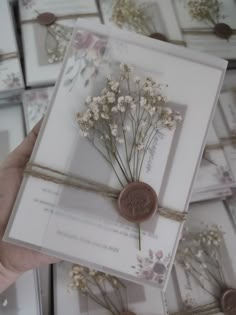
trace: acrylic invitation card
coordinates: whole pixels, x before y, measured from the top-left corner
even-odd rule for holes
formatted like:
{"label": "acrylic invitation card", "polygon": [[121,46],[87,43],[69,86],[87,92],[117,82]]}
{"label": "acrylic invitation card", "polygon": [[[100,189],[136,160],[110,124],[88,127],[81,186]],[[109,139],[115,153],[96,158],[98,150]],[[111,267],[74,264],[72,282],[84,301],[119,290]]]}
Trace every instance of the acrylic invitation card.
{"label": "acrylic invitation card", "polygon": [[4,99],[11,96],[19,94],[24,87],[24,83],[21,68],[19,57],[18,49],[16,41],[12,14],[10,6],[7,0],[3,0],[0,4],[0,29],[5,31],[0,32],[0,40],[1,44],[0,51],[0,99]]}
{"label": "acrylic invitation card", "polygon": [[72,33],[75,22],[77,18],[84,18],[89,19],[90,23],[99,23],[100,19],[99,14],[95,0],[89,0],[85,1],[77,0],[64,1],[60,0],[36,0],[24,1],[19,1],[20,19],[22,34],[25,63],[26,79],[27,86],[54,84],[58,76],[63,58]]}
{"label": "acrylic invitation card", "polygon": [[105,24],[111,26],[132,31],[161,40],[181,45],[184,45],[183,37],[170,0],[151,0],[145,1],[141,0],[137,1],[129,0],[130,1],[122,0],[115,1],[104,0],[100,0],[101,9],[104,21]]}
{"label": "acrylic invitation card", "polygon": [[44,88],[27,90],[23,92],[22,99],[25,119],[26,125],[26,130],[28,134],[30,131],[37,123],[43,116],[45,114],[49,104],[53,90],[53,87],[46,87]]}
{"label": "acrylic invitation card", "polygon": [[[78,21],[59,80],[55,88],[50,109],[44,121],[31,162],[69,174],[73,174],[73,185],[77,181],[74,176],[81,177],[91,186],[85,191],[83,185],[76,189],[46,181],[30,175],[26,176],[20,192],[5,236],[7,240],[56,255],[139,283],[152,285],[163,289],[166,285],[185,217],[195,174],[203,151],[209,124],[223,79],[226,65],[225,61],[137,35],[111,29],[101,25],[96,27],[85,21]],[[126,93],[133,91],[135,85],[144,88],[149,101],[159,103],[157,109],[166,114],[161,115],[147,104],[144,97],[137,102],[138,92],[126,98],[129,118],[133,121],[136,106],[147,118],[141,125],[141,129],[151,117],[164,117],[167,128],[161,122],[162,130],[157,126],[155,130],[159,132],[142,162],[143,167],[139,174],[131,173],[154,188],[158,196],[158,208],[157,215],[141,224],[140,234],[136,223],[128,221],[117,205],[117,201],[109,200],[108,195],[115,197],[115,193],[122,189],[116,175],[120,176],[123,182],[129,175],[126,169],[118,168],[119,164],[125,154],[125,146],[117,135],[118,126],[109,125],[110,135],[98,138],[99,144],[115,136],[119,150],[114,151],[121,157],[113,156],[117,164],[109,164],[85,136],[88,130],[81,130],[76,121],[81,115],[86,108],[84,104],[92,100],[87,96],[92,96],[94,102],[104,101],[115,105],[113,111],[109,113],[109,107],[102,107],[98,119],[110,119],[124,117],[124,104],[123,97],[115,102],[113,92],[107,90],[112,89],[119,93],[123,92],[124,86],[117,90],[117,82],[113,81],[121,74],[124,81],[135,73],[135,82],[131,81]],[[176,110],[180,112],[182,119],[174,128],[169,127],[173,124],[173,117],[177,117]],[[163,85],[169,101],[167,106],[160,90]],[[30,227],[19,228],[26,217],[31,223]],[[135,143],[135,152],[143,149],[142,143]],[[157,91],[161,94],[156,95],[152,87],[158,79]],[[106,196],[101,196],[101,186]],[[105,93],[104,97],[96,96],[100,93]],[[107,81],[107,76],[115,79]],[[211,83],[206,90],[206,82]],[[109,85],[104,91],[104,83]],[[137,205],[147,198],[140,199]],[[138,169],[133,163],[131,168]],[[196,88],[196,79],[199,83]],[[130,130],[132,136],[132,123]],[[124,125],[127,132],[128,126]]]}
{"label": "acrylic invitation card", "polygon": [[[236,271],[235,266],[235,259],[232,251],[234,246],[232,241],[235,237],[235,231],[228,213],[222,202],[217,201],[192,205],[190,209],[185,232],[176,256],[175,271],[175,275],[177,279],[179,293],[182,301],[182,305],[179,311],[173,312],[173,314],[204,314],[205,311],[208,314],[216,314],[220,313],[229,314],[234,314],[235,308],[227,297],[232,296],[235,292]],[[188,243],[193,245],[188,248],[181,246]]]}
{"label": "acrylic invitation card", "polygon": [[[127,311],[136,312],[140,314],[151,315],[162,315],[166,313],[166,305],[163,297],[163,293],[155,291],[157,290],[149,286],[144,286],[123,280],[122,279],[108,278],[110,280],[112,279],[119,284],[116,291],[116,287],[112,288],[107,285],[101,291],[96,289],[96,284],[92,285],[86,282],[84,282],[95,295],[95,299],[91,299],[91,295],[82,294],[80,290],[76,288],[72,289],[70,285],[73,283],[72,279],[70,275],[73,269],[73,264],[66,262],[61,262],[53,265],[54,270],[53,274],[54,284],[54,305],[55,315],[61,315],[67,312],[71,315],[85,315],[90,314],[99,315],[120,314],[120,310]],[[107,304],[102,297],[102,293],[106,292],[109,299]],[[101,279],[101,283],[105,280],[103,275],[99,275]],[[92,272],[92,279],[96,276],[96,272]],[[109,303],[110,302],[114,303],[115,308]],[[87,282],[91,277],[87,276]]]}
{"label": "acrylic invitation card", "polygon": [[191,1],[187,0],[173,0],[172,3],[175,10],[179,25],[185,42],[188,47],[214,55],[228,59],[236,59],[236,23],[235,19],[236,9],[236,4],[234,0],[221,1],[209,0],[200,1],[196,0]]}

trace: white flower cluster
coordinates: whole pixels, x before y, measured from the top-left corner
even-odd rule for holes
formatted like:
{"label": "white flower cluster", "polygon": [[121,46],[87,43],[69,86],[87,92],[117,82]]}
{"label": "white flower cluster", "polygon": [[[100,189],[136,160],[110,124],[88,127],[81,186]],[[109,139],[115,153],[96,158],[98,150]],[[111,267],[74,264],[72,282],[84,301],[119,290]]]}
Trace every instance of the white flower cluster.
{"label": "white flower cluster", "polygon": [[145,14],[142,9],[141,9],[136,5],[135,0],[115,0],[114,2],[113,9],[112,20],[117,26],[121,28],[125,25],[129,26],[130,28],[139,33],[145,34],[149,35],[151,34],[148,34],[148,20]]}
{"label": "white flower cluster", "polygon": [[113,288],[118,288],[121,284],[117,278],[108,274],[103,273],[90,268],[81,266],[77,264],[73,265],[71,270],[68,275],[72,278],[72,283],[70,283],[69,288],[73,289],[77,289],[81,291],[81,293],[85,294],[89,294],[93,288],[94,285],[98,285],[103,284],[103,286],[105,282],[109,283]]}
{"label": "white flower cluster", "polygon": [[222,232],[216,228],[214,229],[213,227],[213,229],[205,231],[199,235],[199,236],[201,243],[209,247],[219,247],[222,243],[223,235],[222,237]]}
{"label": "white flower cluster", "polygon": [[219,18],[220,10],[220,4],[218,0],[190,0],[186,2],[189,10],[189,14],[195,19],[199,21],[206,20],[207,20],[213,23],[217,23],[217,19]]}
{"label": "white flower cluster", "polygon": [[53,24],[49,26],[49,29],[50,35],[55,42],[55,43],[54,47],[48,47],[48,44],[46,40],[46,49],[48,56],[48,61],[50,64],[59,62],[63,61],[64,56],[69,42],[72,34],[72,28],[68,27],[58,24]]}

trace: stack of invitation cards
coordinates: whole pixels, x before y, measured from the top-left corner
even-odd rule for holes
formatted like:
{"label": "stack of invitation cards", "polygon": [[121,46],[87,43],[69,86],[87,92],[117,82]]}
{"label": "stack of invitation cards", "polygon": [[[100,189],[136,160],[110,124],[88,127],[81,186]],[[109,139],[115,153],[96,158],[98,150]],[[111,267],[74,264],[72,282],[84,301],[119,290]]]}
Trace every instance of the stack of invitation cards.
{"label": "stack of invitation cards", "polygon": [[[109,315],[132,314],[136,313],[142,315],[164,315],[167,311],[163,293],[159,292],[154,288],[130,282],[93,270],[89,270],[80,266],[65,262],[61,262],[53,266],[54,292],[54,309],[55,315],[63,315],[67,313],[71,315]],[[100,280],[102,287],[97,286],[97,280]],[[104,300],[104,291],[108,297]],[[83,285],[88,288],[83,290]]]}
{"label": "stack of invitation cards", "polygon": [[178,24],[172,4],[170,0],[131,0],[100,0],[101,9],[104,21],[107,25],[136,32],[159,40],[166,41],[180,45],[184,45],[182,34]]}
{"label": "stack of invitation cards", "polygon": [[233,188],[233,192],[231,197],[226,199],[225,201],[225,205],[229,212],[231,216],[233,222],[235,226],[236,229],[236,190],[234,189]]}
{"label": "stack of invitation cards", "polygon": [[25,134],[23,114],[23,112],[21,104],[20,104],[12,106],[4,107],[3,106],[0,110],[0,142],[1,150],[0,161],[6,157],[8,153],[16,148],[21,142],[24,138]]}
{"label": "stack of invitation cards", "polygon": [[9,315],[44,315],[41,311],[41,304],[40,300],[38,284],[36,275],[34,271],[28,271],[21,276],[15,283],[0,295],[0,314]]}
{"label": "stack of invitation cards", "polygon": [[222,198],[232,194],[231,190],[230,188],[236,184],[235,179],[226,159],[223,148],[219,146],[220,142],[217,136],[212,124],[208,134],[207,141],[200,167],[197,174],[192,197],[191,200],[193,202],[210,199]]}
{"label": "stack of invitation cards", "polygon": [[231,241],[236,238],[236,233],[229,215],[222,202],[217,201],[194,204],[190,207],[188,220],[185,226],[186,228],[179,246],[176,257],[175,270],[175,278],[178,284],[178,288],[176,295],[181,301],[179,309],[172,312],[173,307],[172,305],[170,314],[188,315],[193,314],[227,314],[231,315],[235,314],[236,308],[235,304],[236,288],[236,268],[234,250],[234,242]]}
{"label": "stack of invitation cards", "polygon": [[76,18],[88,19],[90,23],[99,23],[100,19],[98,9],[95,0],[71,0],[67,1],[59,0],[20,0],[19,4],[21,29],[22,31],[23,46],[27,87],[28,86],[47,85],[55,83],[59,73],[62,61],[64,57],[68,43],[70,40]]}
{"label": "stack of invitation cards", "polygon": [[[150,285],[165,290],[185,219],[195,175],[201,160],[210,123],[217,101],[227,64],[224,60],[195,52],[179,46],[154,40],[137,34],[108,28],[102,25],[95,26],[88,21],[79,20],[76,25],[70,45],[45,118],[31,158],[25,170],[25,176],[12,213],[4,239],[8,241],[51,254],[137,283]],[[24,225],[25,220],[32,222],[29,226]]]}
{"label": "stack of invitation cards", "polygon": [[51,265],[45,266],[42,266],[35,270],[37,277],[38,285],[39,289],[40,305],[42,309],[42,315],[51,315],[52,313],[53,306],[52,295],[52,267]]}
{"label": "stack of invitation cards", "polygon": [[236,2],[233,0],[222,1],[218,0],[205,0],[201,1],[197,0],[172,0],[173,5],[185,43],[188,47],[228,59],[236,59],[236,22],[235,18],[236,12]]}
{"label": "stack of invitation cards", "polygon": [[25,119],[26,125],[26,130],[28,134],[30,131],[37,123],[43,116],[46,112],[48,105],[50,101],[53,90],[53,87],[47,87],[45,88],[33,89],[24,91],[22,98]]}
{"label": "stack of invitation cards", "polygon": [[0,29],[2,30],[0,33],[0,40],[1,44],[0,51],[0,105],[10,103],[12,98],[20,94],[21,91],[24,87],[24,83],[20,63],[18,49],[16,41],[12,14],[10,6],[7,0],[2,0],[0,3]]}

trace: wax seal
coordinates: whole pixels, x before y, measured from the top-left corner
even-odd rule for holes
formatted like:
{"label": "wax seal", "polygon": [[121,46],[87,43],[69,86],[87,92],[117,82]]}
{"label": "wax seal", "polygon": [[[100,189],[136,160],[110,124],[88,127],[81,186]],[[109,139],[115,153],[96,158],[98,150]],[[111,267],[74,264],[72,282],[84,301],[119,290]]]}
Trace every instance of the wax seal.
{"label": "wax seal", "polygon": [[154,33],[149,36],[150,37],[154,39],[160,40],[161,41],[168,42],[168,40],[166,36],[164,34],[160,33],[156,32],[158,33]]}
{"label": "wax seal", "polygon": [[222,310],[225,315],[235,315],[236,313],[236,289],[227,289],[223,294],[221,298],[221,306]]}
{"label": "wax seal", "polygon": [[220,38],[225,39],[229,39],[233,33],[233,32],[232,28],[228,25],[224,23],[219,23],[215,25],[214,30],[215,35]]}
{"label": "wax seal", "polygon": [[43,13],[42,13],[37,16],[37,22],[41,25],[45,26],[49,26],[56,22],[56,17],[53,13],[47,12]]}
{"label": "wax seal", "polygon": [[149,185],[145,183],[141,182],[132,182],[125,187],[121,192],[118,198],[118,205],[120,213],[123,217],[129,221],[139,223],[144,221],[150,218],[156,212],[158,204],[158,200],[157,195],[153,188]]}
{"label": "wax seal", "polygon": [[122,312],[118,315],[137,315],[133,312],[129,311],[125,311],[123,312]]}

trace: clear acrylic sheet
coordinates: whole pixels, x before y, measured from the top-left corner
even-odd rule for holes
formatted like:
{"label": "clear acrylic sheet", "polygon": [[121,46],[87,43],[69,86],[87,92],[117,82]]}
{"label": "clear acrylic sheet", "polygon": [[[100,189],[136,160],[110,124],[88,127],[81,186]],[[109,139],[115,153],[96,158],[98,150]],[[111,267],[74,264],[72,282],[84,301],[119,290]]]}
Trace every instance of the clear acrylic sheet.
{"label": "clear acrylic sheet", "polygon": [[[132,280],[139,281],[135,271],[132,266],[127,265],[127,259],[118,246],[127,242],[133,255],[138,252],[138,232],[137,225],[122,218],[118,211],[116,201],[92,192],[86,192],[61,185],[56,193],[55,206],[48,208],[47,202],[39,201],[52,213],[45,232],[43,242],[45,249],[53,250],[57,249],[59,255],[89,266]],[[174,131],[164,130],[161,134],[157,134],[149,153],[145,159],[141,179],[151,184],[158,193],[158,200],[162,205],[162,197],[165,190],[169,172],[174,158],[175,149],[178,144],[182,123]],[[104,159],[90,143],[87,139],[80,136],[79,129],[75,139],[71,154],[66,167],[66,173],[104,184],[116,189],[122,189],[112,169]],[[117,59],[115,49],[125,49],[125,45],[121,42],[110,38],[107,43],[106,48],[95,79],[92,81],[86,77],[85,82],[90,93],[86,95],[96,96],[103,89],[107,76],[115,79],[119,70],[119,65],[127,60]],[[159,216],[157,215],[141,225],[144,253],[151,245],[147,240],[152,240],[152,247],[158,238],[157,233],[159,229]],[[164,269],[160,273],[158,283],[153,285],[161,285],[165,280],[170,259],[170,252],[163,257],[157,258],[156,262],[160,262],[160,268]],[[129,64],[140,78],[151,77],[158,80],[159,73],[143,70],[140,66]],[[174,109],[180,111],[184,119],[186,109],[185,105],[169,104]],[[62,238],[74,243],[73,247],[66,250],[64,242],[58,242],[58,234]],[[116,265],[117,270],[111,268],[111,261],[116,256],[112,255],[117,253],[117,259],[121,262]],[[78,245],[78,250],[84,253],[79,258],[74,256]],[[155,157],[155,166],[153,158],[157,151],[163,152],[159,157]],[[108,255],[107,265],[104,265],[103,255]],[[85,251],[89,253],[90,259],[83,259]],[[158,173],[158,180],[151,175],[153,171]],[[149,283],[151,279],[145,278],[141,280]],[[120,155],[124,154],[122,147],[120,147]],[[156,168],[159,162],[163,167]],[[125,265],[125,267],[119,269],[119,265]],[[98,256],[94,264],[94,256]],[[125,269],[131,268],[126,274]],[[72,89],[68,84],[68,90]],[[79,228],[83,229],[80,234]],[[116,240],[112,241],[113,236]]]}
{"label": "clear acrylic sheet", "polygon": [[[204,144],[209,123],[224,74],[227,62],[190,51],[183,48],[153,40],[133,34],[108,29],[103,26],[94,27],[85,21],[78,21],[76,29],[62,69],[62,73],[55,88],[51,105],[30,162],[38,163],[56,169],[75,174],[104,183],[115,188],[119,188],[117,181],[104,161],[80,135],[75,121],[77,112],[82,110],[86,97],[98,93],[106,76],[122,62],[130,64],[140,77],[153,75],[160,82],[171,86],[168,92],[171,106],[181,111],[183,122],[175,132],[168,132],[163,139],[155,144],[162,154],[156,154],[154,162],[151,157],[152,169],[144,168],[143,180],[147,182],[157,190],[160,205],[164,207],[182,212],[187,210],[191,188]],[[165,288],[183,223],[158,216],[142,224],[142,252],[138,251],[138,235],[136,226],[121,219],[112,203],[103,197],[50,183],[29,176],[24,182],[15,205],[14,212],[5,235],[6,240],[36,249],[69,260],[92,266],[98,270],[104,270],[117,276],[145,284],[150,284],[161,289]],[[89,58],[89,66],[84,72],[85,61],[83,53]],[[206,81],[211,83],[204,92],[204,97],[200,92],[205,86]],[[25,220],[30,220],[31,224],[25,229],[20,228],[25,224]],[[192,80],[191,74],[194,70],[196,74]],[[96,47],[96,51],[87,48]],[[140,264],[140,260],[148,264]],[[81,32],[86,36],[81,38]],[[196,87],[196,80],[200,82]]]}

